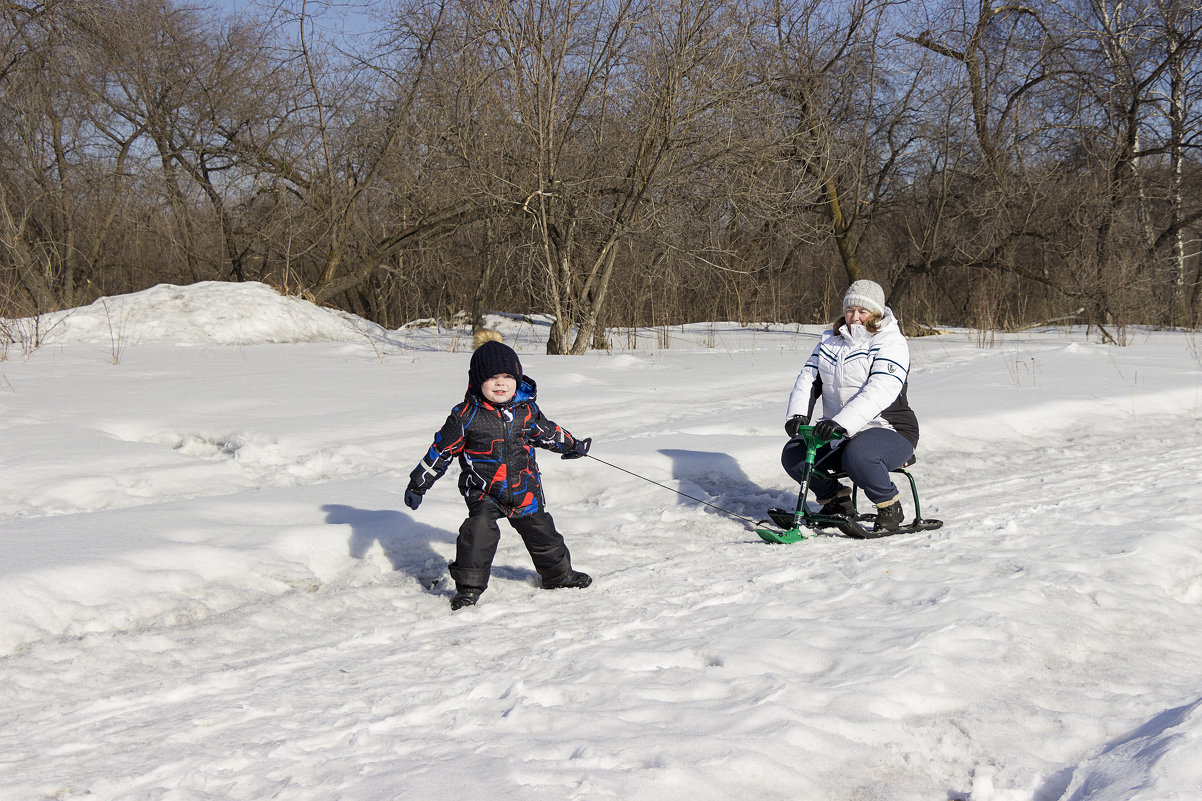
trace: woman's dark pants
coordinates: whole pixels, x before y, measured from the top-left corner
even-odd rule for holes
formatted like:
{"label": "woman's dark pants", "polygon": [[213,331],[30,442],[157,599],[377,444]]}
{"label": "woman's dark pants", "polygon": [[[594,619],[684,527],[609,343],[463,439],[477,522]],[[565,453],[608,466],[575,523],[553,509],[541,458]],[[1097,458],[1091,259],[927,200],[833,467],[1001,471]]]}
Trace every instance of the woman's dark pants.
{"label": "woman's dark pants", "polygon": [[[881,428],[868,428],[861,431],[834,449],[830,442],[817,450],[815,468],[832,473],[846,472],[849,479],[862,489],[869,500],[875,504],[888,502],[899,494],[889,475],[890,471],[905,464],[914,455],[914,447],[905,437],[893,430]],[[803,439],[792,439],[782,450],[782,464],[787,473],[801,484],[803,478],[802,469],[805,460],[806,448]],[[826,500],[835,496],[843,486],[837,481],[820,477],[815,474],[811,479],[810,486],[816,499]]]}

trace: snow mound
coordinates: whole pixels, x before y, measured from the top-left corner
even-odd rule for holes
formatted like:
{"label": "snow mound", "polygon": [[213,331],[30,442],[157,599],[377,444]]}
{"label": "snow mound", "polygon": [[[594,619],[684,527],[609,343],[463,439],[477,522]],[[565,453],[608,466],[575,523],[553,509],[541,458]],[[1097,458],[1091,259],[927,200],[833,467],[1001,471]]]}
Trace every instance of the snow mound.
{"label": "snow mound", "polygon": [[1062,797],[1066,801],[1184,801],[1197,798],[1202,782],[1202,716],[1199,712],[1202,700],[1161,713],[1127,738],[1114,743],[1078,768],[1067,791]]}
{"label": "snow mound", "polygon": [[187,286],[161,284],[138,293],[102,298],[91,305],[46,316],[40,324],[46,335],[45,344],[101,343],[112,346],[163,343],[190,345],[241,345],[308,342],[339,342],[384,337],[384,330],[374,323],[341,311],[321,307],[300,298],[282,295],[270,286],[260,283],[203,282]]}

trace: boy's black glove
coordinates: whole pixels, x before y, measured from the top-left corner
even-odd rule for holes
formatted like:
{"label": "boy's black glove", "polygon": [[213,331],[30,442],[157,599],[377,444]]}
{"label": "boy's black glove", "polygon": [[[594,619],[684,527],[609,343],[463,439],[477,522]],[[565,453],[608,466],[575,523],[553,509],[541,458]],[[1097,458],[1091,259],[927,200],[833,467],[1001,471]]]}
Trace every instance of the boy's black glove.
{"label": "boy's black glove", "polygon": [[819,438],[829,440],[845,437],[847,433],[846,429],[831,419],[825,419],[818,422],[814,427],[814,434]]}
{"label": "boy's black glove", "polygon": [[805,415],[794,415],[787,420],[784,427],[786,432],[790,438],[796,438],[800,427],[808,424],[809,418]]}
{"label": "boy's black glove", "polygon": [[591,438],[575,439],[572,449],[566,451],[561,454],[561,459],[577,459],[586,456],[591,445]]}
{"label": "boy's black glove", "polygon": [[415,485],[410,484],[405,491],[404,500],[406,506],[413,510],[417,510],[423,500],[424,490],[418,489]]}

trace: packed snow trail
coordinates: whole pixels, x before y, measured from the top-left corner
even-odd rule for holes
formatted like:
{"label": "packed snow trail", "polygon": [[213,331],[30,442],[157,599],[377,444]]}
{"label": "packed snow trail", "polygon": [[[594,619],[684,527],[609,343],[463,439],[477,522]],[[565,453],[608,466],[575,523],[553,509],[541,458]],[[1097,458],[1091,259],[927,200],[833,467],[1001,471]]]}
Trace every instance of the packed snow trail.
{"label": "packed snow trail", "polygon": [[[741,522],[590,460],[541,460],[550,504],[578,565],[598,578],[587,590],[542,592],[517,537],[506,531],[490,588],[478,606],[451,614],[445,575],[464,508],[448,475],[413,515],[401,503],[405,477],[460,394],[467,362],[460,338],[437,330],[381,334],[290,300],[265,314],[270,295],[256,288],[238,331],[242,287],[202,287],[234,297],[191,304],[187,292],[153,292],[143,315],[152,345],[134,341],[116,366],[102,340],[52,344],[0,370],[0,799],[423,799],[452,792],[495,799],[822,799],[826,801],[1194,801],[1201,796],[1202,558],[1196,477],[1202,472],[1202,363],[1192,334],[1133,335],[1130,348],[1096,347],[1080,332],[1030,332],[982,349],[971,333],[914,340],[911,398],[924,427],[916,474],[926,513],[947,521],[943,530],[864,543],[827,537],[785,547],[764,544]],[[509,331],[551,417],[593,439],[597,456],[752,518],[794,497],[778,461],[784,398],[818,330],[692,327],[664,348],[570,358],[542,356],[542,323],[519,322]],[[272,346],[256,345],[264,319],[273,322]]]}
{"label": "packed snow trail", "polygon": [[[9,798],[422,798],[453,778],[460,791],[526,798],[721,798],[740,791],[749,797],[900,798],[969,791],[985,777],[1039,799],[1038,778],[1111,734],[1110,727],[1135,728],[1197,692],[1198,602],[1202,597],[1202,564],[1195,545],[1154,525],[1133,537],[1130,523],[1108,511],[1119,487],[1098,492],[1098,472],[1122,483],[1124,504],[1157,509],[1162,520],[1187,517],[1202,456],[1197,429],[1170,437],[1155,423],[1116,437],[1096,430],[1007,456],[1005,467],[966,483],[956,480],[981,454],[944,454],[925,465],[920,489],[948,519],[948,530],[873,544],[832,538],[783,547],[766,546],[725,518],[666,498],[612,531],[590,529],[597,495],[564,510],[580,562],[599,575],[595,587],[579,592],[540,592],[516,537],[505,538],[492,587],[479,607],[451,615],[445,587],[425,588],[442,573],[427,551],[449,552],[453,532],[434,534],[427,546],[400,535],[340,578],[246,600],[219,615],[189,622],[186,610],[141,627],[38,642],[0,663],[7,724],[1,742]],[[345,519],[373,528],[369,506],[396,500],[395,490],[372,480],[259,493],[286,525],[321,499]],[[1146,448],[1179,471],[1148,471]],[[642,493],[637,483],[614,479],[609,488]]]}

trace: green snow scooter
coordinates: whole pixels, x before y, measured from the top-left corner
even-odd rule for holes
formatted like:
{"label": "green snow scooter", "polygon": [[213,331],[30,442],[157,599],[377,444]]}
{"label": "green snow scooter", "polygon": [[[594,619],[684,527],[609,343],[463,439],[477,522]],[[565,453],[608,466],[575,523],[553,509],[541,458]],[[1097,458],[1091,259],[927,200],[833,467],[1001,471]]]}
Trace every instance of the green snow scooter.
{"label": "green snow scooter", "polygon": [[[849,537],[857,539],[867,539],[941,528],[943,520],[923,519],[915,480],[906,469],[915,462],[914,456],[900,467],[891,471],[905,476],[908,480],[913,498],[915,517],[910,523],[885,532],[876,532],[871,528],[876,515],[824,515],[810,511],[806,502],[812,475],[817,474],[834,479],[846,478],[845,472],[831,473],[815,469],[816,453],[819,447],[832,440],[816,436],[812,425],[799,426],[796,438],[803,439],[806,449],[806,458],[802,467],[803,479],[794,512],[778,508],[768,509],[768,519],[760,521],[754,531],[765,541],[771,543],[789,544],[813,537],[822,529],[835,529]],[[859,488],[853,490],[852,502],[854,508]]]}

